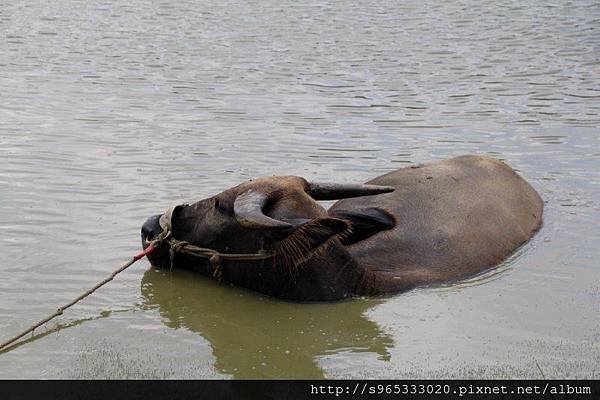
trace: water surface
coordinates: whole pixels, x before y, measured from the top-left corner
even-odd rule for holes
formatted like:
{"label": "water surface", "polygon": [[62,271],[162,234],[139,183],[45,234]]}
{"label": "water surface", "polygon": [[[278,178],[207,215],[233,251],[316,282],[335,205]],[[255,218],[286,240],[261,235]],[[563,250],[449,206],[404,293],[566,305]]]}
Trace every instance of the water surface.
{"label": "water surface", "polygon": [[0,378],[213,378],[294,377],[366,378],[471,377],[483,378],[600,377],[600,224],[600,7],[597,1],[421,2],[267,1],[183,2],[108,1],[7,2],[0,10],[0,272],[0,337],[14,335],[106,276],[139,250],[139,228],[145,218],[180,202],[204,198],[252,177],[291,173],[311,179],[363,182],[389,170],[472,152],[504,159],[535,186],[546,201],[545,224],[539,234],[501,267],[490,274],[451,286],[423,289],[382,299],[362,299],[334,304],[294,304],[269,299],[184,272],[155,272],[145,260],[44,328],[27,343],[0,355]]}

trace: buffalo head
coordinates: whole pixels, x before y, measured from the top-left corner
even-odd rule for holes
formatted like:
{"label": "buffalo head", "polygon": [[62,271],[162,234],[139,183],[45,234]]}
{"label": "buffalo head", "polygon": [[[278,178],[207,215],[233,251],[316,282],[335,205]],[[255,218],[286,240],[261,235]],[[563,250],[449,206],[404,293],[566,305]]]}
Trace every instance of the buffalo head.
{"label": "buffalo head", "polygon": [[[228,282],[279,297],[302,300],[346,297],[350,291],[331,286],[331,276],[336,276],[342,267],[347,268],[348,279],[353,279],[351,271],[351,258],[345,250],[342,241],[350,235],[354,225],[343,214],[331,216],[316,200],[332,200],[391,192],[394,187],[357,184],[333,184],[313,183],[299,177],[290,176],[273,177],[248,181],[214,196],[189,205],[178,205],[167,213],[149,218],[142,228],[142,242],[144,247],[167,227],[171,230],[172,237],[200,247],[213,249],[222,253],[249,253],[268,252],[275,255],[270,259],[260,260],[226,261],[222,267],[223,279]],[[193,269],[208,275],[212,275],[211,265],[207,260],[194,256],[177,253],[173,263],[175,267]],[[168,245],[161,245],[149,257],[152,264],[163,269],[171,267]]]}

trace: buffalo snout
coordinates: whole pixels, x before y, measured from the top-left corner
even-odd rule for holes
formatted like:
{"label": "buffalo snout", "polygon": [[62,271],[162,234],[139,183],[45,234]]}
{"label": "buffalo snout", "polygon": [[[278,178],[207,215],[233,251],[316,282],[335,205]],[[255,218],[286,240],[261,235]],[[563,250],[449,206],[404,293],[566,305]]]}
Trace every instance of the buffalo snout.
{"label": "buffalo snout", "polygon": [[146,249],[150,241],[157,237],[162,231],[159,221],[161,216],[160,214],[151,217],[146,220],[142,227],[141,232],[141,236],[143,248]]}

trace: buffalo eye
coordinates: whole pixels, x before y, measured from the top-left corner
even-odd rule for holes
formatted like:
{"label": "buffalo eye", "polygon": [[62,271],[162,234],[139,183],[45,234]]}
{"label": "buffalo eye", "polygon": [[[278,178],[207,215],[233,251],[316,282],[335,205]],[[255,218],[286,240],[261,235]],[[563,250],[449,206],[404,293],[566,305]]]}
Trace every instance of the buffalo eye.
{"label": "buffalo eye", "polygon": [[215,198],[214,201],[214,208],[219,212],[226,214],[228,213],[227,207],[217,198]]}

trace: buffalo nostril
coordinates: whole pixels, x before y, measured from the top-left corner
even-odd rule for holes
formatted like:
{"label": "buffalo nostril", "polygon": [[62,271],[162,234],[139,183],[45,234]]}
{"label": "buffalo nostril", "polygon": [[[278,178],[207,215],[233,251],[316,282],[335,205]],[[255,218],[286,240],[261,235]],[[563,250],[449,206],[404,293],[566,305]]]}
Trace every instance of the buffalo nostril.
{"label": "buffalo nostril", "polygon": [[154,215],[146,220],[142,226],[142,243],[144,246],[148,245],[150,241],[154,240],[162,230],[160,226],[160,215]]}
{"label": "buffalo nostril", "polygon": [[150,233],[151,235],[151,230],[144,226],[143,228],[142,226],[141,233],[143,237],[147,237]]}
{"label": "buffalo nostril", "polygon": [[142,237],[143,239],[148,241],[152,240],[155,236],[155,230],[147,227],[143,227],[141,231]]}
{"label": "buffalo nostril", "polygon": [[142,242],[144,246],[145,245],[152,240],[154,240],[162,230],[160,226],[159,220],[161,215],[155,215],[155,216],[148,218],[143,225],[141,229]]}

